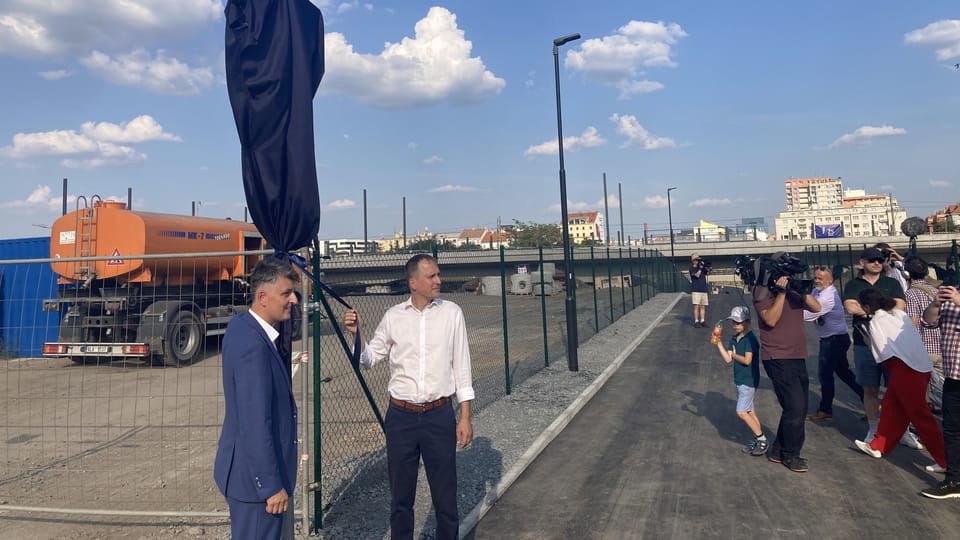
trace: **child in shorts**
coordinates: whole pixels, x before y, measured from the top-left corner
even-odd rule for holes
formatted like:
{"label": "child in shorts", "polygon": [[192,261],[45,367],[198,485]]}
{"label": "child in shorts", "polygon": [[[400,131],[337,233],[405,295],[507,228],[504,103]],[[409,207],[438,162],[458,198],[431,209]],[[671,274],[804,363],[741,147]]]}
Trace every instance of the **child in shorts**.
{"label": "child in shorts", "polygon": [[721,342],[717,342],[717,348],[726,364],[733,364],[734,381],[737,391],[737,415],[750,429],[755,439],[743,447],[742,451],[753,456],[764,456],[769,446],[754,408],[754,395],[759,385],[760,373],[760,343],[750,328],[750,309],[746,306],[735,306],[727,319],[731,321],[736,335],[731,338],[726,346]]}

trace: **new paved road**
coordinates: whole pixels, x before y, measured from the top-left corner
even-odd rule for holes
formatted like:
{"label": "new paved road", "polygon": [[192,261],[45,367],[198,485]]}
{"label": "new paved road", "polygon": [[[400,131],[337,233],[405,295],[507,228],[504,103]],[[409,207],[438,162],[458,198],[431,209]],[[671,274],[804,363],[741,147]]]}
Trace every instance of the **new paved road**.
{"label": "new paved road", "polygon": [[[535,459],[466,538],[480,539],[771,538],[960,538],[960,501],[934,501],[918,495],[919,490],[943,479],[922,469],[932,461],[927,453],[902,447],[878,461],[859,452],[851,442],[865,434],[858,398],[839,382],[833,420],[816,426],[808,422],[803,455],[810,460],[810,471],[802,475],[739,450],[751,434],[736,416],[731,367],[724,364],[709,340],[710,328],[692,328],[689,300],[682,300],[550,445]],[[756,408],[768,437],[772,437],[780,414],[769,380],[763,373]],[[709,320],[726,316],[733,305],[741,302],[738,289],[729,289],[710,297]],[[811,411],[819,401],[816,362],[818,344],[812,328],[807,328]]]}

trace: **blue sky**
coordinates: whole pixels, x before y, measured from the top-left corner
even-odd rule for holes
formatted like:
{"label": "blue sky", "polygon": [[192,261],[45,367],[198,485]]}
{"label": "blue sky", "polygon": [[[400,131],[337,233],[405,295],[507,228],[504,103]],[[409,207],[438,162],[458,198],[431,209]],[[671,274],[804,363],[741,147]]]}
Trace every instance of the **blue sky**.
{"label": "blue sky", "polygon": [[[910,215],[923,216],[958,200],[958,128],[960,117],[960,22],[956,2],[807,2],[786,6],[778,2],[490,1],[361,3],[315,0],[326,20],[327,71],[314,104],[318,178],[323,209],[320,238],[359,238],[363,236],[362,190],[367,189],[369,236],[375,239],[403,230],[402,201],[406,196],[408,236],[425,229],[443,232],[518,220],[543,223],[560,221],[555,96],[552,39],[577,31],[583,38],[560,48],[565,166],[570,211],[603,210],[603,172],[607,178],[612,235],[620,229],[618,184],[622,187],[625,236],[639,238],[645,223],[653,230],[667,229],[666,189],[670,186],[674,227],[689,227],[701,219],[723,224],[736,224],[741,217],[774,216],[784,209],[783,181],[790,177],[841,176],[846,187],[893,194]],[[188,215],[194,200],[201,216],[242,218],[244,205],[238,143],[223,78],[223,4],[221,0],[110,0],[51,3],[45,0],[4,0],[0,5],[0,177],[2,181],[0,238],[39,236],[61,212],[61,178],[69,178],[70,197],[95,194],[123,199],[132,187],[135,209]]]}

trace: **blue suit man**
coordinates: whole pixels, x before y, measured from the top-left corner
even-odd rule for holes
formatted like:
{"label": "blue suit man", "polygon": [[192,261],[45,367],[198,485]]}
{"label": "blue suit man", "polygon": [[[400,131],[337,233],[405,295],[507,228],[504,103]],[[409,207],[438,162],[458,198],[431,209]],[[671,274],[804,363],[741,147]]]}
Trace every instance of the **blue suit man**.
{"label": "blue suit man", "polygon": [[232,539],[278,539],[281,535],[284,514],[292,504],[297,468],[297,410],[292,391],[290,374],[278,351],[274,341],[280,334],[273,326],[290,318],[291,308],[298,303],[294,291],[298,276],[289,263],[270,257],[260,262],[250,275],[253,301],[249,312],[239,314],[230,321],[223,341],[222,362],[225,415],[214,466],[214,478],[229,505]]}

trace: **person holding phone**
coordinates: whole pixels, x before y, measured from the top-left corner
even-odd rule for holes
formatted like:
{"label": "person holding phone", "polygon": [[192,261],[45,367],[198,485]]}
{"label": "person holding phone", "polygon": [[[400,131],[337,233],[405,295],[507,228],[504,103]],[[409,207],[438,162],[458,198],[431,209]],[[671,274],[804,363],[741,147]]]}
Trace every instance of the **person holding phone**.
{"label": "person holding phone", "polygon": [[946,458],[946,468],[944,481],[935,486],[922,490],[921,494],[927,497],[937,499],[960,498],[960,293],[955,285],[942,285],[938,289],[935,297],[923,312],[922,325],[931,328],[939,328],[941,332],[941,352],[944,375],[942,402],[942,428]]}

